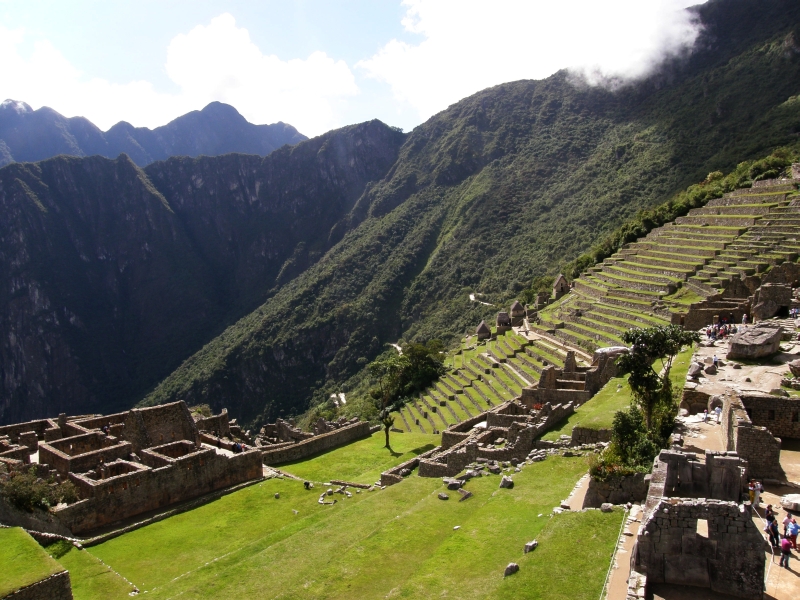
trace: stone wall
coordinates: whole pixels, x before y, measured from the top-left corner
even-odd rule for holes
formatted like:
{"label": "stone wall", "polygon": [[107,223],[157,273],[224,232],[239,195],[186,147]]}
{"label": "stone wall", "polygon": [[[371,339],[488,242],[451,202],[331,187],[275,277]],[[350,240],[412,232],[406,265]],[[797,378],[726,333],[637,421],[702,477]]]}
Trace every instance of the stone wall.
{"label": "stone wall", "polygon": [[619,504],[638,502],[644,501],[647,495],[650,477],[643,473],[637,473],[632,475],[621,477],[613,477],[606,481],[601,481],[591,478],[587,489],[582,508],[599,507],[604,503]]}
{"label": "stone wall", "polygon": [[276,465],[302,459],[310,456],[369,436],[370,432],[369,422],[360,422],[334,431],[309,438],[295,444],[275,449],[268,447],[261,450],[263,462],[267,465]]}
{"label": "stone wall", "polygon": [[[764,540],[752,521],[749,506],[725,501],[709,499],[662,498],[646,514],[640,527],[632,561],[635,570],[646,575],[648,584],[659,583],[696,586],[710,589],[716,592],[743,598],[761,599],[763,595],[764,568]],[[698,526],[698,520],[705,520],[707,532]]]}
{"label": "stone wall", "polygon": [[199,431],[211,433],[218,437],[230,436],[230,426],[227,409],[223,408],[219,414],[208,417],[201,417],[196,419],[195,423]]}
{"label": "stone wall", "polygon": [[796,399],[762,394],[745,393],[740,395],[741,401],[753,425],[767,428],[771,434],[780,438],[800,438],[800,399]]}
{"label": "stone wall", "polygon": [[721,417],[722,434],[728,450],[733,451],[748,462],[748,472],[751,477],[783,479],[783,474],[780,465],[780,452],[781,444],[780,439],[774,437],[767,428],[754,425],[748,415],[740,398],[732,393],[723,396],[723,411]]}
{"label": "stone wall", "polygon": [[132,444],[126,441],[120,441],[112,436],[106,436],[98,431],[85,434],[64,438],[39,445],[39,464],[47,464],[62,473],[73,472],[84,472],[92,469],[102,462],[108,462],[127,457],[133,450]]}
{"label": "stone wall", "polygon": [[594,429],[586,427],[574,426],[572,432],[571,445],[594,444],[602,442],[611,442],[611,430],[606,428]]}
{"label": "stone wall", "polygon": [[380,481],[382,486],[388,486],[393,485],[402,481],[403,477],[400,473],[406,469],[410,471],[418,467],[421,460],[427,459],[441,449],[441,447],[437,447],[406,461],[388,470],[381,473]]}
{"label": "stone wall", "polygon": [[124,439],[132,443],[136,452],[144,448],[179,440],[188,440],[199,444],[199,432],[185,402],[180,401],[146,408],[134,409],[125,413],[124,430]]}
{"label": "stone wall", "polygon": [[212,449],[204,448],[177,458],[171,458],[152,450],[145,450],[149,456],[158,455],[161,466],[152,467],[138,464],[134,469],[105,478],[93,479],[89,473],[70,474],[70,478],[86,497],[78,502],[53,512],[74,533],[82,533],[145,512],[155,510],[217,490],[262,477],[261,457],[258,449],[231,456],[221,456]]}
{"label": "stone wall", "polygon": [[71,588],[71,583],[68,571],[63,571],[35,583],[20,589],[4,597],[3,600],[72,600],[73,596]]}

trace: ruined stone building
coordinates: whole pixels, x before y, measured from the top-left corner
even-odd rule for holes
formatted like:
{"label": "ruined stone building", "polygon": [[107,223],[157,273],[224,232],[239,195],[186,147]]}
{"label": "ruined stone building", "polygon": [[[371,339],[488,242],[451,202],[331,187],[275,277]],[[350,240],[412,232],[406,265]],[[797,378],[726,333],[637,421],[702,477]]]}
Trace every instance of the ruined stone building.
{"label": "ruined stone building", "polygon": [[742,598],[761,599],[763,595],[765,565],[764,556],[764,539],[753,521],[749,502],[739,503],[748,475],[747,462],[733,452],[715,453],[708,450],[702,458],[690,453],[665,450],[655,460],[646,502],[631,561],[632,579],[645,583],[645,587],[658,583],[709,588],[716,592]]}
{"label": "ruined stone building", "polygon": [[[74,534],[81,534],[144,513],[156,510],[221,489],[262,477],[261,453],[253,449],[232,453],[234,443],[200,430],[183,401],[148,408],[134,409],[118,414],[46,419],[0,427],[0,437],[6,437],[14,452],[13,459],[6,453],[0,458],[13,467],[38,462],[37,473],[73,481],[81,498],[72,504],[55,507],[52,512],[56,519]],[[212,426],[217,433],[231,429],[226,414],[203,421],[200,426]]]}

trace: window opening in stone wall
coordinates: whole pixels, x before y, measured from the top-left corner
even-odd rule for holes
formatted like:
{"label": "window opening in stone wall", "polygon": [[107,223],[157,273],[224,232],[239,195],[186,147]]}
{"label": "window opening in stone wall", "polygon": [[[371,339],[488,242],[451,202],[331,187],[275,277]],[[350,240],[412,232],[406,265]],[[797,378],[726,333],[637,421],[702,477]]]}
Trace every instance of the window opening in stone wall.
{"label": "window opening in stone wall", "polygon": [[696,531],[697,535],[701,537],[708,538],[708,523],[706,519],[697,519]]}
{"label": "window opening in stone wall", "polygon": [[768,420],[775,420],[775,410],[768,410]]}
{"label": "window opening in stone wall", "polygon": [[796,411],[793,411],[792,414],[791,421],[794,422],[799,422],[800,420],[800,412]]}

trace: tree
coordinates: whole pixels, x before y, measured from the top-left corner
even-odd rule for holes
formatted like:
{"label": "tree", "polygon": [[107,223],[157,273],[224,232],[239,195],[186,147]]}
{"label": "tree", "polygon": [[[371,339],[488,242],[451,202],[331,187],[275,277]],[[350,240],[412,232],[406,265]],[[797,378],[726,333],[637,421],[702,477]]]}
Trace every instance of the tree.
{"label": "tree", "polygon": [[431,340],[427,344],[413,343],[404,346],[399,353],[390,349],[368,365],[369,372],[377,381],[378,387],[371,390],[370,395],[378,404],[380,410],[379,419],[384,428],[386,437],[386,447],[390,447],[389,432],[394,423],[391,413],[408,398],[424,389],[446,371],[439,356],[443,346],[439,340]]}
{"label": "tree", "polygon": [[[623,342],[630,345],[630,352],[617,359],[617,365],[623,372],[628,373],[628,382],[632,391],[634,405],[643,413],[647,431],[652,435],[656,433],[655,429],[661,425],[662,419],[653,419],[662,411],[669,412],[674,405],[671,381],[669,375],[675,357],[683,346],[698,342],[700,338],[698,333],[685,330],[677,325],[639,328],[630,329],[622,335]],[[653,369],[660,364],[660,371]]]}
{"label": "tree", "polygon": [[371,390],[372,397],[379,402],[380,409],[379,418],[384,428],[386,441],[385,446],[390,448],[389,432],[394,423],[394,417],[390,416],[393,407],[400,377],[408,362],[407,358],[394,352],[390,352],[382,355],[369,365],[370,374],[378,381],[378,388]]}

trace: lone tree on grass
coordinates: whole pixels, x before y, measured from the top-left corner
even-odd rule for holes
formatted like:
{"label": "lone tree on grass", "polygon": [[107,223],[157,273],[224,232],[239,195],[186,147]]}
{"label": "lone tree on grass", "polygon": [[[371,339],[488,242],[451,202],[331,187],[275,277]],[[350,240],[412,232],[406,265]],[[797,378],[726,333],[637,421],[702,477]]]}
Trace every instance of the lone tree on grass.
{"label": "lone tree on grass", "polygon": [[[628,382],[632,392],[633,402],[643,415],[647,431],[652,434],[656,425],[654,415],[662,409],[671,409],[674,404],[670,373],[673,362],[682,347],[699,342],[700,338],[698,332],[688,331],[677,325],[639,328],[630,329],[621,336],[623,341],[630,346],[630,352],[617,359],[617,365],[623,372],[628,373]],[[653,367],[660,367],[658,371]]]}
{"label": "lone tree on grass", "polygon": [[389,432],[396,419],[390,414],[411,396],[423,390],[433,381],[445,372],[445,368],[439,356],[443,346],[439,340],[431,340],[427,344],[415,343],[405,345],[400,353],[390,349],[368,365],[369,372],[377,382],[377,387],[371,390],[370,394],[379,406],[379,419],[385,431],[386,447],[390,447]]}

